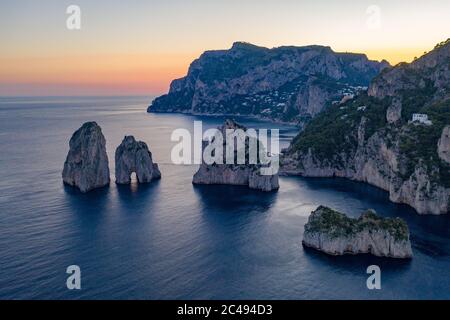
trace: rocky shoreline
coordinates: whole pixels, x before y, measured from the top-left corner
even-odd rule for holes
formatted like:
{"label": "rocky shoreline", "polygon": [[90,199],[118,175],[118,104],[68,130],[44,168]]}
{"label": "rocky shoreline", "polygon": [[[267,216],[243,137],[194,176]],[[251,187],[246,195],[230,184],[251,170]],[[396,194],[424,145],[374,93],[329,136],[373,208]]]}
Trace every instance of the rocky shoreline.
{"label": "rocky shoreline", "polygon": [[351,163],[347,168],[336,168],[332,163],[315,158],[312,152],[297,157],[283,156],[281,162],[280,176],[296,176],[330,178],[338,177],[360,182],[364,182],[388,192],[390,201],[401,204],[405,204],[415,209],[418,214],[432,214],[436,215],[449,213],[450,203],[450,189],[439,185],[430,181],[430,178],[423,168],[418,167],[409,178],[405,180],[400,176],[394,173],[389,167],[389,163],[379,158],[390,154],[388,149],[385,154],[379,152],[376,157],[372,159],[368,157],[364,149],[357,153],[362,156],[354,159],[350,159]]}
{"label": "rocky shoreline", "polygon": [[[281,158],[281,175],[299,175],[307,177],[340,177],[367,183],[387,191],[392,202],[406,204],[412,207],[420,214],[448,214],[450,210],[450,72],[448,61],[450,57],[450,40],[410,64],[405,63],[384,71],[371,82],[368,91],[343,104],[331,107],[309,123],[305,130],[297,136]],[[414,115],[429,117],[429,122],[424,123],[412,121]]]}
{"label": "rocky shoreline", "polygon": [[178,111],[168,111],[152,110],[148,112],[154,113],[165,114],[178,114],[195,116],[218,117],[237,118],[241,117],[246,119],[257,120],[266,122],[270,122],[272,124],[277,124],[297,127],[301,129],[304,124],[297,121],[284,121],[280,119],[274,119],[270,117],[253,114],[252,115],[235,113],[213,113],[215,114],[198,112]]}

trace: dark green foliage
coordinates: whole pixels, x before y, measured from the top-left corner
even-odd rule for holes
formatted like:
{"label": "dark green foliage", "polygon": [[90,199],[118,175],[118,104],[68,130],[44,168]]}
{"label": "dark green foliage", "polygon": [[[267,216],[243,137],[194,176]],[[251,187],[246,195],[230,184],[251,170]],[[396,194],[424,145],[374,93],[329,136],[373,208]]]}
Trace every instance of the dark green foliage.
{"label": "dark green foliage", "polygon": [[407,167],[405,177],[412,174],[416,166],[420,163],[424,164],[432,180],[441,184],[450,189],[450,166],[439,158],[437,150],[437,145],[442,133],[443,128],[450,123],[450,99],[437,104],[430,105],[419,109],[416,112],[424,113],[428,115],[433,124],[429,126],[421,125],[409,124],[400,136],[400,153]]}
{"label": "dark green foliage", "polygon": [[417,88],[406,90],[401,91],[402,101],[402,121],[406,122],[412,119],[413,113],[425,113],[424,106],[428,105],[431,98],[436,91],[436,89],[433,84],[433,82],[428,79],[421,79],[418,77],[414,77],[416,82],[423,81],[426,85],[422,88]]}
{"label": "dark green foliage", "polygon": [[221,81],[225,79],[232,79],[241,76],[247,72],[248,70],[257,66],[264,66],[271,62],[271,56],[268,49],[254,46],[245,47],[244,53],[236,57],[228,55],[224,55],[217,57],[207,52],[201,58],[202,71],[199,75],[200,80],[208,84],[210,84],[216,81]]}
{"label": "dark green foliage", "polygon": [[408,240],[409,236],[409,230],[406,222],[399,218],[383,218],[377,215],[373,210],[369,210],[363,213],[359,218],[355,219],[349,218],[344,214],[324,206],[320,206],[310,217],[308,222],[305,226],[305,232],[318,232],[325,233],[332,238],[343,237],[350,237],[367,230],[370,232],[375,231],[385,231],[394,237],[397,241]]}
{"label": "dark green foliage", "polygon": [[[294,140],[292,144],[292,150],[306,152],[311,148],[314,153],[318,158],[336,161],[340,161],[340,154],[343,152],[347,154],[353,154],[356,150],[358,143],[357,136],[357,132],[363,116],[367,119],[365,137],[366,139],[386,124],[385,115],[387,107],[387,101],[379,101],[370,97],[363,93],[353,100],[349,101],[342,105],[335,105],[329,106],[327,110],[320,114],[309,123],[303,132],[298,135]],[[365,110],[357,110],[361,106],[366,106]]]}
{"label": "dark green foliage", "polygon": [[339,212],[323,206],[320,206],[310,217],[307,224],[305,226],[305,232],[322,232],[327,233],[330,237],[335,238],[341,236],[350,236],[356,234],[356,225],[357,227],[356,219],[352,219],[343,214]]}
{"label": "dark green foliage", "polygon": [[[403,71],[403,81],[408,89],[402,90],[398,94],[402,102],[402,119],[394,125],[388,126],[386,120],[386,111],[392,100],[386,98],[383,102],[369,97],[365,94],[361,94],[354,100],[338,106],[331,106],[324,112],[311,121],[304,131],[295,138],[292,145],[292,151],[307,152],[310,147],[317,158],[331,160],[338,169],[343,165],[340,153],[344,152],[350,158],[357,149],[357,132],[362,116],[366,117],[365,136],[366,140],[378,131],[388,147],[395,149],[397,144],[402,166],[401,175],[403,179],[408,179],[419,165],[424,168],[432,181],[450,189],[450,166],[439,158],[437,150],[437,145],[444,127],[450,124],[450,100],[444,100],[437,103],[430,103],[437,91],[432,81],[423,76],[423,72],[432,72],[428,70],[421,72],[408,68]],[[432,122],[431,126],[410,123],[413,113],[426,113]],[[363,104],[367,109],[363,112],[356,109]],[[406,65],[398,67],[406,68]]]}
{"label": "dark green foliage", "polygon": [[448,44],[450,44],[450,38],[446,39],[448,40],[438,43],[434,48],[434,49],[438,49]]}

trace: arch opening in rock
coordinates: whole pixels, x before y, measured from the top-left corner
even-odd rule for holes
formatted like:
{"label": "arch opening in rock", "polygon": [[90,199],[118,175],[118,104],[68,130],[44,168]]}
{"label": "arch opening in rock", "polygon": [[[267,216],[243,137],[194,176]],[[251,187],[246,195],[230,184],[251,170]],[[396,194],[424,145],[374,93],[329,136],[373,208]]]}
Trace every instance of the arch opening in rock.
{"label": "arch opening in rock", "polygon": [[152,155],[146,143],[141,141],[136,141],[133,136],[125,136],[121,144],[117,147],[115,155],[115,167],[116,183],[121,184],[130,184],[135,178],[138,183],[148,183],[155,179],[159,179],[161,175],[157,164],[152,162]]}

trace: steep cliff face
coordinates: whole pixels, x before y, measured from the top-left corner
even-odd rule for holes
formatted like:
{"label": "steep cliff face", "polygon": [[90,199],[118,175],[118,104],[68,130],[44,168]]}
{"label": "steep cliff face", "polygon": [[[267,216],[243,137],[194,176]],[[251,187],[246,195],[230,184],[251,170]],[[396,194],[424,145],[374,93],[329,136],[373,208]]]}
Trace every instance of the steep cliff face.
{"label": "steep cliff face", "polygon": [[441,137],[438,143],[438,149],[439,157],[444,161],[450,164],[450,124],[443,129]]}
{"label": "steep cliff face", "polygon": [[[313,120],[294,140],[282,159],[282,172],[286,174],[297,174],[307,176],[332,177],[342,177],[365,182],[381,188],[389,192],[391,201],[411,205],[419,214],[444,214],[450,212],[450,166],[447,160],[449,152],[448,131],[450,120],[450,91],[449,87],[450,71],[450,41],[438,45],[433,51],[409,64],[403,64],[383,72],[372,81],[367,94],[363,93],[341,106],[333,106]],[[411,121],[412,113],[422,113],[428,116],[432,124],[423,124]]]}
{"label": "steep cliff face", "polygon": [[70,148],[65,162],[62,177],[64,183],[79,188],[83,193],[108,185],[110,181],[108,159],[106,151],[106,141],[98,124],[94,122],[85,122],[72,136],[69,143]]}
{"label": "steep cliff face", "polygon": [[411,258],[413,255],[409,236],[409,232],[407,224],[399,218],[392,219],[379,217],[373,210],[369,210],[361,215],[358,219],[352,219],[343,214],[326,207],[320,206],[311,214],[305,227],[304,235],[302,243],[306,246],[316,249],[331,255],[337,255],[367,253],[382,257],[401,258]]}
{"label": "steep cliff face", "polygon": [[[227,120],[224,125],[220,127],[218,132],[221,136],[214,136],[209,145],[206,141],[203,147],[213,146],[216,139],[222,139],[222,156],[219,161],[208,164],[204,161],[193,177],[193,184],[212,184],[235,185],[241,185],[248,186],[249,188],[268,192],[279,188],[278,178],[278,172],[268,175],[262,174],[261,168],[265,165],[261,164],[261,160],[258,156],[257,163],[251,163],[250,158],[250,139],[257,139],[255,138],[242,138],[243,144],[239,146],[238,142],[241,138],[233,138],[234,150],[232,154],[234,159],[233,163],[227,163],[226,156],[227,150],[230,145],[226,143],[232,139],[227,139],[227,135],[232,135],[234,131],[228,132],[228,130],[243,130],[244,133],[248,130],[243,126],[231,120]],[[245,156],[244,162],[238,165],[238,153],[242,151]]]}
{"label": "steep cliff face", "polygon": [[231,50],[207,51],[191,64],[187,76],[173,81],[168,94],[155,99],[148,109],[149,112],[177,112],[197,114],[226,114],[254,116],[278,121],[299,123],[306,121],[321,111],[330,100],[341,100],[343,95],[356,92],[360,87],[367,86],[372,78],[384,68],[388,66],[387,62],[369,61],[365,55],[348,53],[335,53],[328,47],[319,46],[266,48],[240,42],[233,44]]}

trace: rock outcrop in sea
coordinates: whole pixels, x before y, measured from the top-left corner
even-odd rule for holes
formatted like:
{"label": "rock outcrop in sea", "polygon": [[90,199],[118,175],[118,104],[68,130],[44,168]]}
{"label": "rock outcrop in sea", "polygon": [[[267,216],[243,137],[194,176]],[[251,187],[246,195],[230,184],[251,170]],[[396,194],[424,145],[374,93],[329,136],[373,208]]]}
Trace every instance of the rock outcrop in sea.
{"label": "rock outcrop in sea", "polygon": [[[388,191],[391,202],[409,204],[420,214],[446,214],[450,212],[450,65],[450,39],[436,46],[434,50],[410,63],[403,63],[384,71],[371,82],[367,93],[361,93],[352,100],[338,106],[332,106],[312,120],[294,140],[281,158],[281,173],[314,177],[341,177],[368,183]],[[412,121],[413,113],[428,116],[429,122]]]}
{"label": "rock outcrop in sea", "polygon": [[381,257],[402,258],[412,258],[413,254],[409,237],[409,230],[407,225],[401,218],[383,218],[378,216],[373,210],[369,210],[364,213],[357,219],[349,218],[344,214],[323,206],[319,206],[310,216],[304,230],[303,241],[304,246],[313,248],[331,255],[336,255],[369,253],[373,255]]}
{"label": "rock outcrop in sea", "polygon": [[125,136],[121,144],[117,148],[115,154],[115,169],[116,183],[121,184],[127,184],[131,183],[131,174],[134,172],[139,183],[147,183],[160,178],[161,174],[157,164],[152,162],[152,155],[146,143],[141,141],[136,141],[133,136]]}
{"label": "rock outcrop in sea", "polygon": [[[249,162],[249,140],[245,140],[245,163],[241,164],[226,164],[226,153],[227,145],[226,143],[227,129],[235,130],[239,129],[245,132],[248,130],[245,127],[231,120],[226,120],[224,125],[218,129],[223,138],[223,161],[220,163],[205,164],[204,160],[199,169],[194,175],[193,180],[193,184],[215,184],[238,185],[243,185],[247,186],[251,189],[255,189],[263,191],[270,191],[279,189],[278,176],[278,172],[268,175],[264,175],[261,170],[265,165],[260,162],[253,164]],[[234,151],[235,159],[237,159],[238,147],[236,142]],[[204,142],[204,148],[208,145]],[[213,143],[215,138],[210,142]]]}
{"label": "rock outcrop in sea", "polygon": [[110,178],[108,159],[106,151],[106,142],[101,129],[96,122],[88,122],[83,124],[81,128],[76,131],[71,138],[69,144],[70,148],[65,162],[62,174],[62,178],[65,184],[77,187],[84,193],[97,188],[103,187],[109,184]]}
{"label": "rock outcrop in sea", "polygon": [[381,62],[369,60],[364,54],[346,53],[336,53],[329,47],[315,45],[302,47],[286,46],[270,49],[253,45],[248,43],[235,42],[230,50],[207,51],[192,63],[186,76],[171,83],[169,93],[155,99],[147,112],[176,112],[192,114],[213,114],[242,115],[301,125],[322,111],[329,101],[339,101],[345,96],[349,97],[368,86],[370,80],[389,64],[385,61]]}

